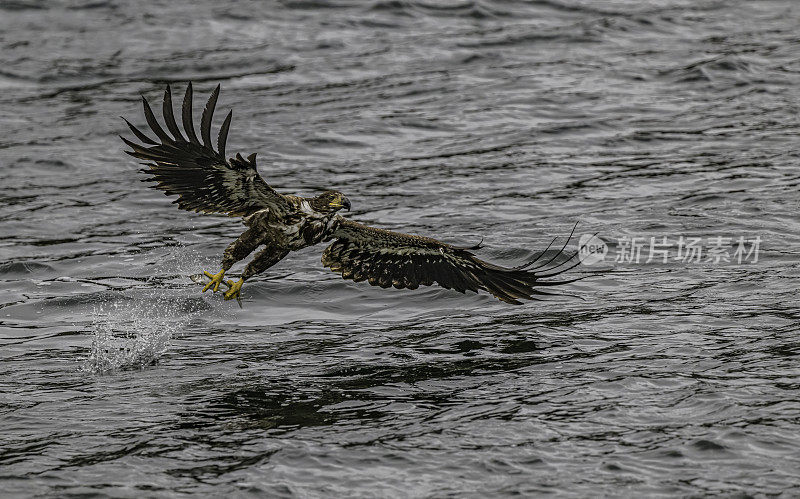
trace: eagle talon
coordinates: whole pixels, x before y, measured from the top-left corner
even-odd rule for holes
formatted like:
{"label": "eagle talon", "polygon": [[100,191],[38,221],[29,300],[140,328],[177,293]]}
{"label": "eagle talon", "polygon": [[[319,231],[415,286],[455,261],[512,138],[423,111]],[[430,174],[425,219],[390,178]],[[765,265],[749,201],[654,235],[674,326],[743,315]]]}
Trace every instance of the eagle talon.
{"label": "eagle talon", "polygon": [[219,289],[220,284],[225,283],[224,278],[225,271],[223,268],[218,274],[214,275],[204,270],[204,274],[212,280],[203,287],[202,292],[206,292],[207,290],[212,289],[212,292],[216,293]]}
{"label": "eagle talon", "polygon": [[234,283],[230,283],[230,289],[224,293],[224,300],[229,300],[234,299],[240,300],[240,290],[245,280],[241,279]]}

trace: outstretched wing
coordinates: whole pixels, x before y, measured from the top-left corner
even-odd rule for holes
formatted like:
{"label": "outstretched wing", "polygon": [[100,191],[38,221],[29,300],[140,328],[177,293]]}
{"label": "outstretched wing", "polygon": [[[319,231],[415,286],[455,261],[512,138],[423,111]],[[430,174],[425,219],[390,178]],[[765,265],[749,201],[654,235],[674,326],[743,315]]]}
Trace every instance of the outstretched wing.
{"label": "outstretched wing", "polygon": [[192,86],[189,82],[183,102],[182,121],[185,137],[176,123],[173,111],[170,86],[165,89],[163,104],[163,117],[169,133],[162,128],[156,119],[146,99],[142,97],[145,117],[150,128],[157,137],[158,141],[147,136],[125,119],[132,133],[145,145],[140,145],[120,137],[133,151],[124,151],[133,157],[147,161],[149,180],[157,183],[153,186],[169,195],[179,195],[175,201],[181,209],[198,212],[227,214],[231,216],[244,216],[266,208],[281,212],[287,211],[288,205],[287,199],[272,189],[258,173],[254,153],[245,159],[239,154],[229,160],[225,159],[225,145],[233,111],[228,113],[219,131],[216,152],[211,141],[211,123],[220,88],[219,84],[212,93],[202,113],[200,129],[202,143],[195,133],[192,115]]}
{"label": "outstretched wing", "polygon": [[437,283],[443,287],[461,292],[485,290],[504,302],[521,305],[520,299],[535,300],[535,296],[553,295],[536,288],[570,283],[578,279],[554,281],[545,279],[554,277],[580,264],[573,262],[574,254],[567,258],[562,257],[564,248],[551,258],[545,259],[543,251],[535,261],[518,267],[508,268],[486,262],[475,257],[469,250],[478,247],[466,248],[453,246],[431,238],[409,235],[371,227],[341,218],[333,237],[337,239],[323,252],[322,264],[346,278],[358,282],[366,281],[375,286],[416,289],[420,285],[430,285]]}

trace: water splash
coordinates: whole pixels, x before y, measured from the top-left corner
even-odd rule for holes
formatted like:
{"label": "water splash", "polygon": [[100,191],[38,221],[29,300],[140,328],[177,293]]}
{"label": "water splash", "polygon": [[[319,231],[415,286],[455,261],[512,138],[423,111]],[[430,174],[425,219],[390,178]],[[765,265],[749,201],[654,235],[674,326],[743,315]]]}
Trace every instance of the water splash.
{"label": "water splash", "polygon": [[138,369],[155,364],[169,350],[172,339],[182,331],[200,312],[208,309],[209,305],[200,297],[193,294],[194,286],[186,276],[191,272],[196,272],[198,264],[204,259],[188,247],[170,248],[169,254],[159,256],[150,269],[154,272],[142,285],[125,290],[107,302],[97,304],[93,309],[91,325],[93,336],[90,352],[82,370],[94,373],[104,373],[129,369]]}
{"label": "water splash", "polygon": [[161,302],[165,305],[153,307],[153,302],[136,300],[128,304],[113,303],[107,307],[103,305],[94,308],[93,314],[92,329],[94,333],[90,354],[83,369],[97,373],[144,367],[155,364],[161,356],[168,351],[173,336],[183,328],[191,319],[191,315],[179,313],[168,301]]}

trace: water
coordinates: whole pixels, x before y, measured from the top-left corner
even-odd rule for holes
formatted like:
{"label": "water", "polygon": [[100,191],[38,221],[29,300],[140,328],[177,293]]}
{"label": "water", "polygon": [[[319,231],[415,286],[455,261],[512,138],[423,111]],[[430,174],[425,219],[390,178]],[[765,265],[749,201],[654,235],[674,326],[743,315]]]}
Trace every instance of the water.
{"label": "water", "polygon": [[[571,0],[479,2],[32,2],[0,2],[0,199],[0,371],[0,489],[7,495],[142,497],[172,494],[340,496],[557,495],[800,495],[800,433],[798,312],[800,73],[800,5],[786,1],[589,1]],[[397,291],[344,281],[320,266],[321,245],[292,255],[243,289],[244,307],[201,293],[186,276],[216,267],[223,248],[243,230],[236,220],[180,212],[162,193],[147,188],[116,135],[127,134],[121,115],[141,125],[140,93],[157,100],[168,81],[178,93],[192,79],[198,100],[221,82],[220,111],[234,109],[228,152],[259,153],[260,171],[279,191],[309,195],[322,188],[340,189],[352,200],[354,220],[469,245],[485,237],[484,259],[518,263],[579,222],[578,235],[598,232],[609,250],[600,275],[567,287],[578,296],[512,307],[488,297],[433,288]],[[737,238],[761,238],[758,262],[706,262],[663,261],[615,263],[629,237],[676,239],[730,237],[723,247],[733,255]]]}

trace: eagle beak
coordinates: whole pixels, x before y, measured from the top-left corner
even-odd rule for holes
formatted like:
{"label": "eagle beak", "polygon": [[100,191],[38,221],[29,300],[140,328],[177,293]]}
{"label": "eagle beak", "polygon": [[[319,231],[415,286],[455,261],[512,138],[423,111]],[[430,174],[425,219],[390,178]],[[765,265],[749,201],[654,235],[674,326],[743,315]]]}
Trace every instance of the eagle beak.
{"label": "eagle beak", "polygon": [[351,207],[351,203],[347,197],[343,196],[335,201],[334,201],[329,204],[330,207],[338,209],[345,208],[350,212]]}

